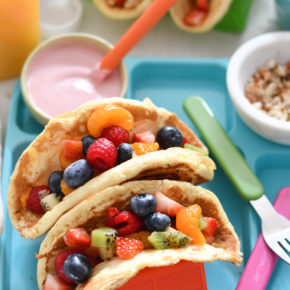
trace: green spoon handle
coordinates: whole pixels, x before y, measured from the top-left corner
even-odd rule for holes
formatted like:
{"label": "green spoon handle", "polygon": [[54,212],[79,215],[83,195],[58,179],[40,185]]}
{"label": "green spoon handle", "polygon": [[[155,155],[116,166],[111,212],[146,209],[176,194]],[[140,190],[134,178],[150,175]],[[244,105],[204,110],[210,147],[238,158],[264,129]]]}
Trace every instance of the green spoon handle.
{"label": "green spoon handle", "polygon": [[184,109],[196,127],[210,151],[224,171],[241,196],[242,197],[247,200],[255,200],[261,197],[264,192],[264,188],[243,157],[237,148],[233,143],[227,134],[216,119],[206,103],[200,97],[190,97],[185,100],[184,105]]}

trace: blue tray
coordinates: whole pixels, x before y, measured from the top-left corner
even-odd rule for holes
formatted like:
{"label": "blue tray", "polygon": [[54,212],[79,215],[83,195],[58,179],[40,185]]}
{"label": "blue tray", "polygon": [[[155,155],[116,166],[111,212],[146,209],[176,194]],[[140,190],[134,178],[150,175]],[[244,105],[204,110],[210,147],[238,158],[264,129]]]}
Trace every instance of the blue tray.
{"label": "blue tray", "polygon": [[[225,80],[228,59],[151,59],[127,58],[126,62],[130,79],[127,97],[140,100],[148,96],[158,106],[162,106],[174,112],[193,129],[195,130],[182,108],[182,103],[187,96],[198,95],[205,99],[224,128],[243,153],[246,159],[263,184],[268,198],[273,202],[277,193],[281,188],[290,184],[290,160],[289,147],[277,145],[267,141],[258,136],[241,121],[234,110],[227,92]],[[3,235],[0,241],[0,290],[15,289],[19,290],[26,289],[32,290],[37,289],[36,272],[36,260],[35,255],[43,238],[39,238],[32,241],[21,238],[11,225],[5,205],[5,226]],[[13,93],[4,152],[2,184],[3,188],[3,199],[6,204],[9,179],[18,158],[27,145],[42,131],[43,127],[34,120],[24,104],[18,83]],[[218,196],[241,241],[242,249],[246,262],[251,252],[260,231],[260,221],[248,203],[241,199],[221,169],[217,169],[214,180],[204,185]],[[205,267],[208,289],[235,289],[243,269],[226,262],[205,263]],[[286,263],[279,261],[276,266],[267,289],[283,290],[290,289],[289,267]]]}

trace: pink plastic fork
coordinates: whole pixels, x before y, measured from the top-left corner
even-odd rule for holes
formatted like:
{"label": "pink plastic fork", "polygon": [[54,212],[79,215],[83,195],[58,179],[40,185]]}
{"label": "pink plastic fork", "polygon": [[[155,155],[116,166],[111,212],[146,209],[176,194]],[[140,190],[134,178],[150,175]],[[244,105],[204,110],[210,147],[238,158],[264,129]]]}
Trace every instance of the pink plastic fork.
{"label": "pink plastic fork", "polygon": [[[268,247],[263,238],[262,234],[260,234],[255,246],[245,268],[238,284],[236,290],[248,290],[252,289],[259,290],[264,290],[266,287],[272,272],[279,257]],[[290,220],[290,185],[281,189],[278,194],[275,200],[274,204],[274,208],[281,214]]]}

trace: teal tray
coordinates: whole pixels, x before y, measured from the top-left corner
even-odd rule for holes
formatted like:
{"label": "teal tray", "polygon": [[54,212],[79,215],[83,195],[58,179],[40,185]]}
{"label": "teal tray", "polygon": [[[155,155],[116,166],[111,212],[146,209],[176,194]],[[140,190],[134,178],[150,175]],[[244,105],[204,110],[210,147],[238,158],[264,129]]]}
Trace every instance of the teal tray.
{"label": "teal tray", "polygon": [[[268,198],[273,202],[276,195],[281,188],[290,185],[290,160],[289,147],[277,145],[259,137],[242,122],[234,110],[227,91],[225,79],[228,59],[151,59],[127,58],[126,63],[128,70],[130,82],[127,97],[140,100],[148,96],[158,106],[162,106],[175,113],[194,130],[195,130],[182,108],[183,100],[189,96],[198,95],[205,99],[222,125],[238,147],[243,153],[246,159],[263,184]],[[37,289],[36,272],[36,260],[35,255],[43,238],[39,238],[32,241],[23,239],[14,229],[11,224],[8,215],[7,207],[5,205],[5,225],[4,232],[0,240],[0,290],[20,290],[25,289],[32,290]],[[19,84],[17,84],[13,93],[4,151],[2,183],[4,204],[6,204],[9,179],[17,160],[22,152],[37,135],[42,131],[43,127],[33,119],[23,102]],[[240,239],[245,262],[247,260],[253,248],[260,231],[260,221],[249,204],[241,199],[221,169],[218,168],[212,181],[204,185],[218,196]],[[235,288],[243,270],[244,265],[237,267],[229,263],[217,261],[210,263],[205,263],[205,268],[208,290],[220,289],[227,290]],[[267,289],[283,290],[290,289],[289,267],[286,263],[279,261],[276,266]]]}

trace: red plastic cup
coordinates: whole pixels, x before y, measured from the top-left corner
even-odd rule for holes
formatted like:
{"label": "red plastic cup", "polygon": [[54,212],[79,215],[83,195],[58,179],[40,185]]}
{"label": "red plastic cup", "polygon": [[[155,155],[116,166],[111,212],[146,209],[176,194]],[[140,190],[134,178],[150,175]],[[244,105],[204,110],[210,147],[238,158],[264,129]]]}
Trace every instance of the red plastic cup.
{"label": "red plastic cup", "polygon": [[174,290],[178,289],[187,290],[206,290],[207,288],[206,284],[206,280],[203,263],[195,263],[187,261],[182,261],[177,264],[170,266],[159,267],[153,268],[146,268],[139,272],[136,276],[131,279],[124,285],[117,289],[122,290]]}

